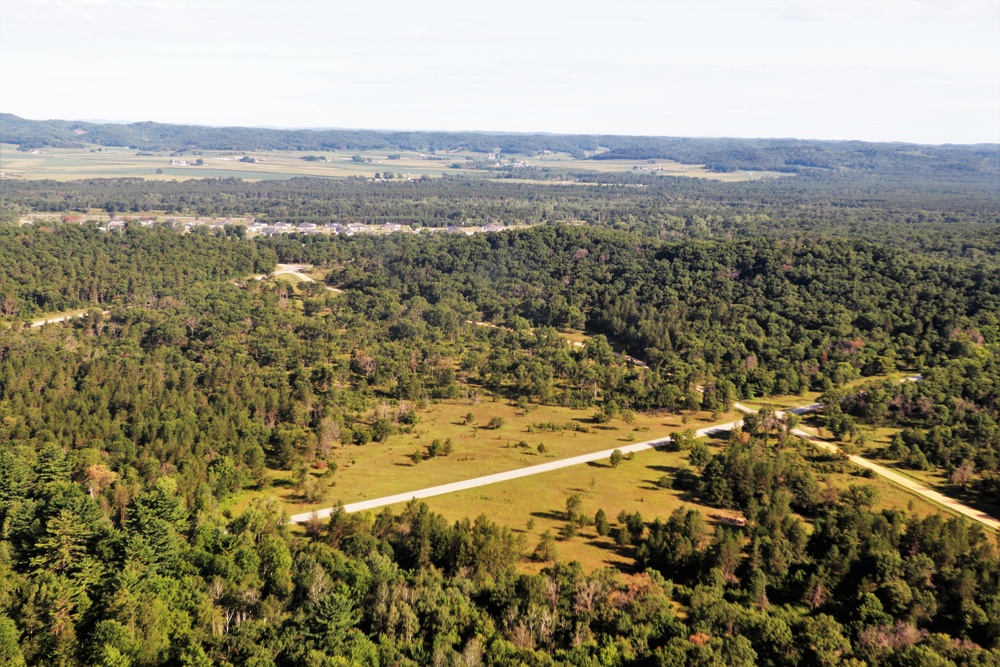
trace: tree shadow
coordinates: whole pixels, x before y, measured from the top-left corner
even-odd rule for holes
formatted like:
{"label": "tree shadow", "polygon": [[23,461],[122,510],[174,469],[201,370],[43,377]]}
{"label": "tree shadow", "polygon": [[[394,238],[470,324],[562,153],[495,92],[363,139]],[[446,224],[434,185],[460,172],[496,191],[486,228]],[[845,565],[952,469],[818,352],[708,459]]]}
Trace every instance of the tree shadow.
{"label": "tree shadow", "polygon": [[563,512],[551,510],[537,510],[530,513],[530,516],[537,518],[558,521],[566,521],[565,513]]}
{"label": "tree shadow", "polygon": [[605,560],[605,563],[625,573],[634,573],[640,571],[641,567],[635,560],[636,555],[634,546],[630,545],[623,547],[619,546],[611,538],[593,537],[584,540],[587,545],[615,555],[627,561],[625,562]]}

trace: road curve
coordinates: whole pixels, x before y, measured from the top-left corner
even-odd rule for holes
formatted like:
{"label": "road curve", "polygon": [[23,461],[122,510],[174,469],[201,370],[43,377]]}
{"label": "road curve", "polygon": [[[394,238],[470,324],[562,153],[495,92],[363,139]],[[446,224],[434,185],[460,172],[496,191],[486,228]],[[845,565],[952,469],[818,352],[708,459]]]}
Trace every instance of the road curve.
{"label": "road curve", "polygon": [[[344,510],[349,513],[374,509],[394,504],[456,492],[544,473],[586,463],[607,460],[616,449],[625,454],[664,447],[671,440],[670,436],[585,454],[508,471],[344,505]],[[933,502],[941,505],[1000,532],[1000,521],[982,512],[860,456],[853,455],[846,457],[854,464],[870,470],[896,484]],[[792,429],[791,434],[806,440],[820,448],[833,453],[841,453],[839,447],[821,440],[800,429]],[[294,523],[302,523],[314,518],[322,519],[329,517],[336,508],[327,508],[291,516],[290,521]],[[701,428],[695,432],[700,437],[730,430],[741,424],[742,420]],[[822,408],[822,404],[814,403],[791,409],[794,414],[805,414]],[[734,403],[735,410],[750,414],[758,411],[739,403]],[[906,381],[915,381],[919,376],[914,376]]]}
{"label": "road curve", "polygon": [[[263,274],[255,276],[256,281],[262,280],[269,276],[276,276],[282,274],[289,274],[295,276],[305,282],[316,282],[313,278],[302,272],[305,270],[311,269],[313,265],[285,264],[277,264],[274,271],[270,274]],[[329,286],[325,286],[327,290],[340,294],[343,290]]]}
{"label": "road curve", "polygon": [[[608,460],[616,449],[626,454],[663,447],[672,440],[669,436],[661,438],[585,454],[503,472],[369,500],[343,505],[346,512],[364,511],[411,500],[431,497],[553,471],[586,463]],[[301,523],[307,521],[314,516],[321,519],[329,516],[335,508],[328,508],[295,515],[289,519],[294,523]],[[707,427],[697,430],[698,437],[730,430],[742,421],[736,421]]]}
{"label": "road curve", "polygon": [[[971,507],[888,468],[857,455],[847,455],[847,459],[856,465],[869,470],[914,493],[1000,532],[1000,521],[980,510]],[[824,441],[800,429],[792,429],[791,434],[809,442],[819,448],[832,453],[844,455],[837,445]],[[823,407],[821,403],[815,403],[811,405],[794,408],[789,411],[800,415],[815,411]],[[745,413],[757,412],[737,402],[733,407]],[[902,382],[917,382],[923,377],[916,375],[905,378]],[[781,415],[780,411],[775,414]]]}

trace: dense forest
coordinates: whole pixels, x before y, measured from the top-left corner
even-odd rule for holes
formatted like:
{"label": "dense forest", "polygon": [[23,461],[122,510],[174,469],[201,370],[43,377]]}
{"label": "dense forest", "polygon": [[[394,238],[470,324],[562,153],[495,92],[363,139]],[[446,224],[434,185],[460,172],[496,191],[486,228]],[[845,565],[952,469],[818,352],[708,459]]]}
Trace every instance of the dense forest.
{"label": "dense forest", "polygon": [[513,225],[570,223],[612,228],[665,240],[754,238],[762,235],[780,238],[847,237],[894,245],[921,253],[974,258],[1000,255],[1000,195],[993,181],[933,181],[804,176],[765,182],[723,183],[691,178],[635,177],[626,173],[624,178],[608,178],[599,186],[516,183],[479,178],[455,178],[373,183],[363,179],[297,179],[254,183],[233,179],[212,179],[177,182],[153,182],[140,179],[101,179],[69,182],[5,180],[0,195],[0,219],[14,220],[28,211],[83,217],[94,211],[122,218],[148,212],[167,222],[174,216],[253,217],[262,222],[326,222],[403,223],[416,228],[477,225],[496,222]]}
{"label": "dense forest", "polygon": [[294,150],[298,151],[367,150],[441,151],[461,150],[485,153],[498,152],[529,155],[546,151],[566,152],[581,157],[592,155],[596,159],[668,159],[687,164],[703,164],[716,171],[732,171],[740,169],[803,172],[815,169],[934,175],[1000,175],[1000,151],[994,144],[933,146],[896,143],[813,141],[785,139],[720,139],[594,135],[517,134],[454,132],[382,132],[366,130],[282,130],[258,128],[175,125],[146,122],[122,124],[98,124],[79,121],[31,120],[0,113],[0,141],[28,150],[43,147],[79,147],[87,144],[105,146],[126,146],[141,150]]}
{"label": "dense forest", "polygon": [[[687,453],[692,469],[676,481],[707,506],[740,510],[746,525],[715,527],[694,508],[666,516],[583,514],[568,501],[564,521],[613,535],[631,570],[590,572],[558,559],[558,542],[526,543],[522,535],[483,516],[450,523],[418,502],[374,515],[343,513],[293,530],[278,506],[259,499],[239,515],[221,510],[232,497],[270,485],[268,470],[318,466],[335,447],[376,447],[388,434],[408,430],[435,401],[484,390],[510,401],[620,410],[724,409],[736,398],[819,390],[846,421],[903,426],[892,455],[968,472],[971,483],[996,481],[1000,276],[990,253],[963,253],[959,232],[947,251],[837,237],[740,234],[680,242],[642,233],[554,223],[530,229],[478,235],[300,236],[248,241],[233,233],[180,235],[166,225],[104,232],[89,223],[0,227],[0,357],[0,663],[15,665],[724,665],[1000,665],[1000,546],[996,535],[963,519],[874,510],[875,492],[863,479],[838,493],[824,477],[850,465],[787,436],[788,423],[762,412],[713,451],[697,443]],[[321,285],[252,280],[278,262],[307,262],[326,268],[340,295]],[[90,309],[84,318],[33,329],[21,325],[37,312],[74,307]],[[849,382],[904,369],[925,374],[920,383]],[[585,328],[593,337],[582,347],[568,346],[556,328]],[[612,353],[613,346],[649,363],[646,369]],[[544,563],[540,574],[525,573],[527,560]],[[65,194],[80,198],[86,189],[76,183]]]}

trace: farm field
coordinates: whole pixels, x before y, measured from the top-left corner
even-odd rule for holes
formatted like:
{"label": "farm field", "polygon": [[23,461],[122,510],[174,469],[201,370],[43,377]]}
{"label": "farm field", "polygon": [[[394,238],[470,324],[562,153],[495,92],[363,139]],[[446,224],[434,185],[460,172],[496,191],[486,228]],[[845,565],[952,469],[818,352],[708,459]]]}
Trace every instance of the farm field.
{"label": "farm field", "polygon": [[[88,148],[47,148],[30,153],[19,152],[13,144],[0,144],[0,170],[6,178],[47,179],[66,181],[75,179],[137,177],[154,180],[186,180],[198,178],[239,178],[252,181],[283,179],[305,176],[340,178],[353,176],[371,178],[377,173],[389,172],[414,178],[466,174],[488,177],[495,172],[464,166],[470,160],[483,160],[482,154],[464,153],[444,153],[433,156],[395,151],[366,151],[360,156],[369,161],[354,161],[354,151],[324,152],[325,161],[308,161],[301,159],[316,152],[271,151],[244,153],[229,151],[200,151],[195,154],[173,155],[166,151],[143,155],[125,147],[101,147],[100,153]],[[538,167],[580,172],[621,173],[643,170],[663,175],[695,177],[726,181],[740,181],[785,176],[777,172],[756,172],[740,171],[725,173],[712,172],[699,165],[687,165],[669,161],[585,160],[558,153],[522,159]],[[532,179],[530,171],[526,170],[518,181],[561,184],[573,181],[551,181]],[[171,164],[182,161],[192,162],[201,158],[205,164],[199,166]],[[257,162],[239,162],[244,155],[255,158]],[[399,159],[388,159],[390,154],[399,155]]]}

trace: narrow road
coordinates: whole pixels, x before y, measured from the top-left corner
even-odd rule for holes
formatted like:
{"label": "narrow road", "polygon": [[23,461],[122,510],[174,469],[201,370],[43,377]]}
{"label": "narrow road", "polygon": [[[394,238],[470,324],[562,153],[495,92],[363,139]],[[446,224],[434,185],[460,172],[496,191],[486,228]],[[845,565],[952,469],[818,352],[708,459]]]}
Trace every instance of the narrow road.
{"label": "narrow road", "polygon": [[[389,505],[456,492],[544,473],[586,463],[607,460],[616,449],[626,454],[664,447],[671,439],[666,437],[576,456],[509,471],[348,504],[343,509],[349,513],[374,509]],[[914,481],[885,467],[858,456],[848,456],[848,460],[879,475],[908,490],[1000,532],[1000,521],[984,513]],[[835,445],[822,441],[800,429],[793,429],[791,433],[810,442],[821,449],[840,454],[840,449]],[[741,419],[700,429],[695,432],[700,437],[728,431],[743,423]],[[302,523],[314,517],[321,519],[329,517],[336,508],[328,508],[295,515],[289,518],[292,523]],[[806,414],[822,408],[822,404],[814,403],[791,409],[794,414]],[[739,403],[733,403],[736,410],[750,414],[758,411]],[[915,376],[906,381],[917,381]]]}
{"label": "narrow road", "polygon": [[[305,282],[316,282],[313,278],[303,272],[313,268],[312,265],[286,264],[277,264],[275,270],[269,275],[273,277],[282,274],[289,274],[294,276]],[[324,286],[329,290],[336,293],[341,293],[343,290],[328,286]],[[257,281],[262,280],[268,277],[268,274],[262,274],[254,277]]]}
{"label": "narrow road", "polygon": [[[626,454],[663,447],[672,440],[668,437],[661,438],[571,457],[508,471],[374,499],[356,502],[344,506],[345,511],[354,512],[373,509],[414,499],[419,499],[431,497],[553,471],[590,462],[607,461],[616,449]],[[289,519],[295,523],[305,522],[314,516],[322,519],[328,517],[335,508],[327,508],[321,510],[294,515]],[[696,432],[699,437],[730,430],[742,421],[735,421],[703,428]]]}
{"label": "narrow road", "polygon": [[[899,486],[1000,532],[1000,520],[911,479],[888,468],[857,455],[847,455],[847,459],[860,467],[867,469]],[[844,455],[837,445],[824,441],[801,429],[791,429],[791,434],[809,442],[819,448],[832,453]],[[810,405],[794,408],[790,412],[801,415],[823,408],[819,402]],[[757,412],[736,402],[733,407],[745,413]],[[919,374],[905,378],[902,382],[917,382],[923,378]],[[776,415],[781,416],[783,412],[777,411]]]}
{"label": "narrow road", "polygon": [[[30,325],[32,327],[40,327],[46,324],[57,323],[86,316],[89,312],[83,312],[81,313],[77,313],[42,319],[32,321]],[[104,309],[103,314],[109,314],[109,311],[105,310]]]}
{"label": "narrow road", "polygon": [[[964,504],[954,499],[883,466],[857,455],[851,455],[846,458],[858,466],[870,470],[894,483],[927,499],[950,509],[985,525],[1000,532],[1000,521],[981,511]],[[822,449],[835,453],[841,453],[840,448],[835,445],[821,440],[799,429],[795,429],[790,432]]]}

